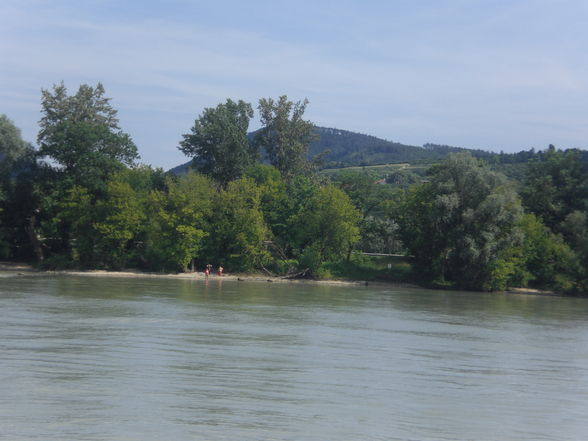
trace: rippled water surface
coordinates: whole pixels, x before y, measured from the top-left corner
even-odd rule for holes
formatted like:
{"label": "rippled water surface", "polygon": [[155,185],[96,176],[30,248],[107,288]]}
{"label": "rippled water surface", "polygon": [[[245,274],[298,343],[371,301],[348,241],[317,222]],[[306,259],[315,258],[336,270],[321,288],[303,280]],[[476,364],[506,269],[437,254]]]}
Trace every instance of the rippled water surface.
{"label": "rippled water surface", "polygon": [[79,277],[1,277],[0,281],[0,438],[10,440],[321,440],[588,440],[588,299],[432,291],[412,289],[275,284],[161,279],[126,279]]}

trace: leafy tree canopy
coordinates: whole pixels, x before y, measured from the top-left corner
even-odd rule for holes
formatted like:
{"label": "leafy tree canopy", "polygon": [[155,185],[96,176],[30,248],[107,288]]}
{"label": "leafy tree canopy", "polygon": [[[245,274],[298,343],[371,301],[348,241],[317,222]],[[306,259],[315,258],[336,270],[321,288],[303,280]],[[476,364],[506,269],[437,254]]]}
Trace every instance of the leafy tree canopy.
{"label": "leafy tree canopy", "polygon": [[580,161],[580,150],[569,150],[565,152],[557,151],[554,146],[550,146],[541,159],[532,161],[529,165],[524,188],[522,192],[523,203],[527,209],[541,218],[545,224],[554,232],[562,232],[562,224],[570,213],[577,211],[584,211],[588,209],[588,163]]}
{"label": "leafy tree canopy", "polygon": [[214,108],[206,108],[196,121],[189,134],[184,134],[179,149],[185,154],[194,158],[193,163],[194,167],[203,173],[207,174],[224,186],[230,181],[239,178],[243,173],[245,169],[254,163],[258,156],[258,149],[246,138],[250,120],[253,116],[253,110],[250,104],[240,100],[237,102],[227,99],[226,103],[218,105]]}
{"label": "leafy tree canopy", "polygon": [[163,191],[156,190],[151,192],[149,198],[145,245],[145,256],[148,266],[157,270],[167,270],[178,271],[185,270],[193,259],[197,257],[203,245],[203,240],[208,234],[207,217],[211,215],[212,205],[213,186],[209,178],[197,173],[191,172],[177,180],[167,179],[167,189]]}
{"label": "leafy tree canopy", "polygon": [[296,175],[308,173],[311,166],[306,156],[310,143],[314,138],[314,125],[309,121],[303,119],[308,100],[293,102],[288,100],[287,95],[282,95],[276,101],[271,98],[261,98],[258,107],[263,128],[257,133],[255,143],[265,149],[270,163],[279,170],[285,178],[289,179]]}
{"label": "leafy tree canopy", "polygon": [[215,196],[215,206],[210,219],[211,230],[206,243],[203,257],[231,269],[249,271],[267,264],[269,254],[264,243],[268,234],[261,209],[261,191],[251,178],[241,178],[229,183],[225,189],[221,189]]}
{"label": "leafy tree canopy", "polygon": [[306,205],[295,218],[295,228],[297,239],[302,256],[302,261],[306,260],[311,270],[315,271],[325,260],[341,258],[359,239],[359,223],[361,215],[344,192],[331,184],[317,189]]}
{"label": "leafy tree canopy", "polygon": [[0,173],[4,173],[8,171],[17,160],[26,154],[27,150],[31,148],[29,144],[22,139],[21,132],[6,115],[2,114],[0,117]]}
{"label": "leafy tree canopy", "polygon": [[431,169],[430,183],[416,186],[405,194],[395,213],[395,218],[399,224],[401,237],[408,250],[414,257],[416,271],[432,280],[442,283],[450,283],[462,288],[479,289],[495,289],[498,281],[508,279],[496,273],[497,268],[512,272],[512,266],[501,265],[500,260],[504,258],[504,250],[521,239],[515,225],[522,212],[516,193],[506,182],[505,178],[490,170],[468,154],[454,154],[441,164]]}
{"label": "leafy tree canopy", "polygon": [[559,290],[570,290],[573,286],[573,274],[578,268],[574,253],[561,237],[553,233],[534,214],[526,213],[518,222],[524,236],[524,241],[512,250],[520,256],[514,275],[514,281],[521,286],[527,286],[527,284],[534,286]]}
{"label": "leafy tree canopy", "polygon": [[73,180],[74,184],[92,187],[103,185],[109,173],[120,169],[122,165],[132,165],[138,157],[137,149],[129,135],[121,131],[118,125],[117,112],[110,104],[110,99],[104,97],[104,88],[100,83],[95,87],[81,85],[75,95],[68,95],[66,87],[62,84],[53,86],[53,90],[42,90],[42,116],[37,140],[40,147],[40,155],[49,157],[59,165],[66,176]]}

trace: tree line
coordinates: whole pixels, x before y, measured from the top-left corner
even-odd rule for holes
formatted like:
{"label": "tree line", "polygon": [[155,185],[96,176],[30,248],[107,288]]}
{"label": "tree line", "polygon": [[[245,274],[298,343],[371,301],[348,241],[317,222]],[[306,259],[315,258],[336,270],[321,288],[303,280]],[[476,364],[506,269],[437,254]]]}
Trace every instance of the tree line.
{"label": "tree line", "polygon": [[[258,108],[264,127],[253,142],[246,135],[253,112],[251,104],[229,100],[202,112],[180,142],[179,149],[193,158],[193,171],[181,176],[166,174],[162,170],[139,164],[137,149],[130,136],[120,129],[117,114],[100,83],[95,87],[82,85],[76,93],[69,95],[64,84],[42,91],[40,123],[36,149],[22,140],[19,131],[5,115],[1,120],[0,257],[6,259],[35,259],[44,267],[119,268],[134,267],[158,271],[181,271],[211,262],[220,263],[231,271],[265,270],[274,273],[318,272],[321,263],[348,251],[359,238],[359,213],[345,193],[316,174],[314,164],[305,158],[314,125],[302,117],[308,102],[292,102],[285,97],[260,99]],[[266,151],[271,166],[260,162],[260,149]]]}
{"label": "tree line", "polygon": [[0,119],[0,259],[36,260],[44,269],[69,267],[117,269],[132,267],[157,271],[183,271],[210,263],[221,264],[230,271],[257,271],[290,276],[324,276],[332,262],[363,262],[357,251],[405,253],[411,261],[415,280],[427,285],[468,289],[495,290],[515,286],[529,286],[584,293],[588,288],[588,168],[579,151],[559,151],[552,146],[530,161],[522,184],[517,185],[469,153],[456,153],[430,168],[425,177],[398,179],[403,185],[384,185],[368,173],[343,171],[329,179],[318,172],[321,158],[308,159],[308,147],[315,137],[314,125],[303,117],[308,101],[291,102],[286,96],[259,99],[257,108],[263,127],[252,137],[247,134],[254,110],[250,103],[230,100],[204,110],[182,137],[178,148],[192,159],[192,170],[183,175],[167,174],[162,170],[139,164],[137,149],[130,136],[120,129],[116,113],[102,86],[82,85],[73,95],[61,84],[42,92],[37,149],[22,140],[18,128],[3,114]]}

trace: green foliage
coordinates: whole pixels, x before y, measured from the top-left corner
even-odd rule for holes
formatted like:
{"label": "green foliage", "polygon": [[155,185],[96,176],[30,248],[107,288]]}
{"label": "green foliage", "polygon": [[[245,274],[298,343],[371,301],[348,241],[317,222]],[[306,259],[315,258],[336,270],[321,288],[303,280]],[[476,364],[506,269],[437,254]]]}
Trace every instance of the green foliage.
{"label": "green foliage", "polygon": [[123,169],[115,175],[115,179],[120,179],[129,184],[132,188],[135,191],[146,197],[149,192],[153,190],[166,190],[168,181],[165,172],[160,168],[154,169],[146,165],[140,165],[129,169]]}
{"label": "green foliage", "polygon": [[14,232],[14,228],[10,204],[10,197],[13,193],[15,176],[19,170],[19,161],[33,150],[30,145],[23,140],[20,131],[6,115],[0,115],[0,258],[8,258],[10,255]]}
{"label": "green foliage", "polygon": [[359,230],[360,214],[351,202],[348,196],[335,186],[329,185],[317,189],[300,212],[295,216],[293,224],[295,229],[297,246],[300,251],[300,263],[316,273],[323,261],[340,259],[350,252],[352,247],[359,239]]}
{"label": "green foliage", "polygon": [[198,256],[203,244],[203,240],[207,235],[207,225],[206,218],[211,214],[213,185],[207,177],[194,173],[190,173],[176,181],[167,179],[167,187],[166,191],[156,190],[152,191],[149,197],[145,238],[145,249],[144,254],[147,266],[152,269],[160,271],[179,271],[186,270],[190,262]]}
{"label": "green foliage", "polygon": [[0,117],[0,179],[7,178],[7,174],[11,172],[15,162],[23,156],[30,148],[29,144],[24,141],[21,136],[21,132],[7,116],[3,114]]}
{"label": "green foliage", "polygon": [[287,186],[278,170],[275,167],[261,164],[258,164],[248,169],[245,176],[252,179],[260,191],[260,208],[263,214],[264,220],[271,233],[274,238],[283,236],[288,227],[288,216],[291,214],[287,208],[288,204],[288,199]]}
{"label": "green foliage", "polygon": [[[55,172],[45,165],[36,163],[36,153],[29,149],[26,154],[17,161],[13,167],[11,177],[5,183],[5,191],[6,197],[4,205],[3,222],[10,238],[10,258],[21,259],[31,259],[32,255],[37,260],[43,260],[46,248],[41,241],[40,236],[52,241],[55,236],[54,232],[56,213],[61,198],[56,198],[58,185],[55,179]],[[46,224],[48,228],[42,228]],[[58,194],[64,196],[63,192]]]}
{"label": "green foliage", "polygon": [[109,268],[122,268],[126,266],[130,255],[129,251],[131,243],[140,233],[145,222],[146,213],[140,196],[122,176],[117,176],[110,180],[107,184],[105,197],[96,203],[96,218],[92,225],[97,234],[97,245],[96,250],[105,266]]}
{"label": "green foliage", "polygon": [[314,124],[302,118],[309,100],[294,102],[288,100],[287,95],[282,95],[275,102],[272,98],[260,99],[258,107],[263,128],[256,135],[255,143],[265,149],[270,163],[280,171],[284,178],[289,179],[297,175],[308,173],[312,167],[307,158],[308,147],[314,136],[313,132]]}
{"label": "green foliage", "polygon": [[108,98],[104,98],[104,87],[99,83],[95,88],[82,84],[75,95],[68,96],[66,87],[62,84],[53,86],[53,91],[42,90],[42,117],[37,140],[40,147],[39,155],[49,157],[58,164],[66,179],[71,180],[70,185],[80,185],[93,189],[102,189],[110,173],[120,170],[122,165],[132,165],[138,157],[137,149],[128,134],[120,131],[115,111],[111,106]]}
{"label": "green foliage", "polygon": [[253,116],[253,110],[250,104],[240,100],[236,103],[228,98],[225,104],[220,104],[213,108],[206,108],[196,121],[189,134],[184,134],[179,148],[185,154],[193,157],[193,164],[201,172],[209,175],[224,186],[229,182],[240,177],[246,168],[252,165],[257,158],[258,151],[255,145],[248,141],[247,132],[250,120]]}
{"label": "green foliage", "polygon": [[273,187],[276,191],[270,193],[272,197],[269,205],[264,202],[267,198],[267,189],[266,184],[261,183],[260,188],[262,191],[262,208],[267,226],[269,227],[275,251],[280,251],[281,258],[284,258],[284,253],[288,258],[297,257],[294,248],[297,248],[297,217],[308,203],[312,196],[318,188],[318,184],[311,178],[307,176],[297,176],[287,182],[271,180],[278,185]]}
{"label": "green foliage", "polygon": [[575,254],[574,277],[574,282],[573,291],[588,293],[588,211],[572,211],[566,218],[562,224],[562,228],[566,241],[573,250]]}
{"label": "green foliage", "polygon": [[95,249],[96,240],[95,231],[93,224],[96,214],[94,202],[94,198],[85,187],[77,186],[70,188],[57,205],[57,216],[53,217],[54,225],[62,220],[67,222],[68,227],[68,238],[71,243],[71,257],[75,262],[79,262],[82,266],[91,267],[98,265],[97,258],[98,256]]}
{"label": "green foliage", "polygon": [[409,145],[383,139],[368,135],[332,128],[316,127],[315,132],[319,139],[310,144],[310,154],[315,155],[327,151],[325,159],[329,167],[367,166],[379,164],[418,163],[432,164],[444,160],[450,153],[468,152],[477,158],[490,160],[498,155],[493,153],[481,150],[431,144],[426,144],[422,147]]}
{"label": "green foliage", "polygon": [[368,281],[403,282],[408,282],[412,281],[410,264],[406,257],[390,256],[366,256],[356,252],[353,252],[350,259],[340,259],[336,261],[326,262],[322,265],[333,277],[345,279]]}
{"label": "green foliage", "polygon": [[132,240],[136,238],[144,226],[145,210],[140,196],[126,180],[124,173],[112,177],[106,184],[104,196],[97,200],[85,187],[73,186],[62,200],[59,215],[69,226],[68,236],[71,243],[71,259],[82,267],[119,269],[126,266],[129,259]]}
{"label": "green foliage", "polygon": [[505,257],[504,250],[520,241],[520,234],[515,225],[522,212],[516,193],[501,176],[491,171],[467,154],[457,154],[450,157],[443,163],[431,169],[430,183],[418,186],[406,192],[395,211],[395,220],[399,223],[401,237],[409,252],[414,258],[415,270],[427,279],[442,284],[451,283],[460,288],[477,289],[500,289],[502,276],[496,277],[504,265],[499,261]]}
{"label": "green foliage", "polygon": [[210,220],[211,229],[206,241],[205,250],[202,257],[209,261],[217,262],[230,271],[251,271],[268,263],[269,255],[264,242],[267,238],[268,233],[261,208],[261,191],[251,178],[242,178],[229,183],[226,189],[221,189],[215,197],[213,210]]}
{"label": "green foliage", "polygon": [[534,214],[526,214],[520,219],[519,224],[521,230],[524,235],[524,240],[521,245],[511,250],[518,264],[516,269],[513,273],[513,282],[520,287],[529,285],[541,288],[548,288],[563,291],[571,289],[573,285],[573,280],[572,276],[575,265],[575,257],[573,252],[560,236],[554,235]]}
{"label": "green foliage", "polygon": [[351,171],[343,171],[332,178],[334,183],[343,191],[347,194],[356,208],[359,209],[363,216],[367,216],[376,207],[382,202],[378,190],[382,187],[376,183],[378,179],[370,173]]}
{"label": "green foliage", "polygon": [[1,188],[0,189],[0,259],[7,259],[10,255],[10,246],[9,244],[10,240],[10,236],[9,229],[3,217],[3,207],[5,199],[6,198]]}
{"label": "green foliage", "polygon": [[403,188],[406,188],[411,185],[419,183],[422,181],[422,177],[416,173],[412,171],[405,168],[402,168],[397,170],[392,173],[386,178],[386,182],[393,185]]}
{"label": "green foliage", "polygon": [[42,90],[42,116],[37,140],[40,147],[37,157],[48,156],[52,161],[47,165],[40,164],[32,154],[28,154],[15,179],[15,187],[19,188],[24,203],[17,204],[20,219],[14,223],[17,241],[15,248],[22,251],[30,248],[38,260],[43,260],[46,254],[61,253],[71,255],[78,264],[89,266],[104,265],[104,260],[100,256],[97,234],[93,226],[100,214],[97,210],[97,201],[106,196],[108,181],[113,174],[134,163],[138,156],[136,147],[128,135],[119,130],[116,111],[112,108],[101,84],[94,88],[83,84],[76,94],[69,96],[63,83],[53,87],[52,91]]}
{"label": "green foliage", "polygon": [[356,208],[360,211],[362,218],[360,226],[361,234],[360,248],[366,252],[383,252],[387,253],[396,252],[399,245],[396,235],[397,225],[392,221],[382,215],[387,201],[391,198],[395,190],[388,185],[383,184],[373,173],[348,170],[344,170],[333,176],[334,183],[347,194]]}
{"label": "green foliage", "polygon": [[66,86],[62,83],[53,86],[53,92],[43,89],[41,103],[43,116],[40,122],[40,130],[38,137],[39,144],[51,139],[53,133],[59,123],[64,121],[81,122],[88,122],[105,126],[114,130],[119,129],[118,124],[117,113],[109,103],[110,99],[104,97],[105,90],[100,82],[95,88],[85,84],[81,85],[75,95],[68,96]]}
{"label": "green foliage", "polygon": [[547,151],[529,164],[525,184],[522,191],[523,201],[526,207],[543,221],[550,231],[561,236],[566,242],[559,241],[549,251],[559,258],[553,258],[552,265],[541,266],[536,283],[554,287],[559,290],[580,291],[588,291],[588,271],[586,263],[588,258],[588,163],[584,158],[584,153],[577,150],[560,151],[551,145]]}
{"label": "green foliage", "polygon": [[322,266],[325,261],[320,249],[320,245],[316,244],[311,244],[302,250],[301,254],[299,258],[299,263],[300,267],[306,269],[310,270],[310,275],[317,277],[317,278],[321,276],[321,272]]}
{"label": "green foliage", "polygon": [[385,217],[381,217],[367,216],[361,223],[361,239],[358,246],[363,252],[380,253],[384,253],[389,254],[402,252],[402,245],[398,236],[398,224],[392,219]]}
{"label": "green foliage", "polygon": [[52,138],[53,145],[41,149],[40,153],[49,155],[55,161],[62,166],[63,177],[74,185],[81,185],[90,189],[102,191],[109,175],[124,168],[124,162],[132,163],[131,158],[136,158],[136,148],[128,135],[121,133],[112,133],[107,127],[85,122],[71,122],[67,121],[60,124]]}
{"label": "green foliage", "polygon": [[588,163],[580,161],[580,151],[574,151],[560,152],[551,145],[542,159],[533,161],[529,165],[526,178],[525,186],[522,192],[523,203],[528,210],[542,219],[546,226],[556,233],[562,232],[562,224],[568,215],[574,211],[584,211],[588,209]]}

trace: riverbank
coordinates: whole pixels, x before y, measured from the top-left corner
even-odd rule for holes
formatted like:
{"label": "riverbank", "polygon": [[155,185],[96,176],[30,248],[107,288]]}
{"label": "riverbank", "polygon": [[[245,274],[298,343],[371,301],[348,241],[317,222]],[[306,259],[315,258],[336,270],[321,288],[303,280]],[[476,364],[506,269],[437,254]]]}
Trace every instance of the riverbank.
{"label": "riverbank", "polygon": [[[170,273],[157,273],[134,270],[112,271],[108,270],[39,270],[28,264],[12,262],[0,262],[0,272],[16,275],[63,275],[97,277],[117,277],[140,278],[166,278],[200,280],[206,280],[207,276],[202,272]],[[355,285],[362,286],[374,284],[382,284],[382,282],[374,282],[350,280],[326,280],[304,279],[291,279],[279,277],[273,277],[260,274],[235,274],[225,273],[221,276],[214,273],[207,277],[210,280],[225,280],[245,282],[250,281],[254,282],[303,284],[305,283],[331,285]],[[383,285],[392,285],[406,287],[418,287],[415,285],[406,283],[390,284],[387,283]]]}
{"label": "riverbank", "polygon": [[[108,270],[38,270],[29,264],[14,262],[0,262],[0,273],[17,276],[32,275],[60,275],[98,277],[158,278],[165,278],[199,280],[206,280],[206,275],[202,272],[170,273],[158,273],[135,270],[112,271]],[[291,279],[280,277],[274,277],[261,274],[232,274],[226,273],[221,276],[212,273],[207,279],[212,280],[224,280],[244,282],[254,282],[300,284],[334,285],[349,286],[377,286],[390,288],[394,287],[409,288],[425,288],[417,284],[405,282],[331,279],[324,280],[312,279]],[[512,288],[505,291],[497,291],[498,294],[555,296],[563,294],[551,291],[528,288]]]}

